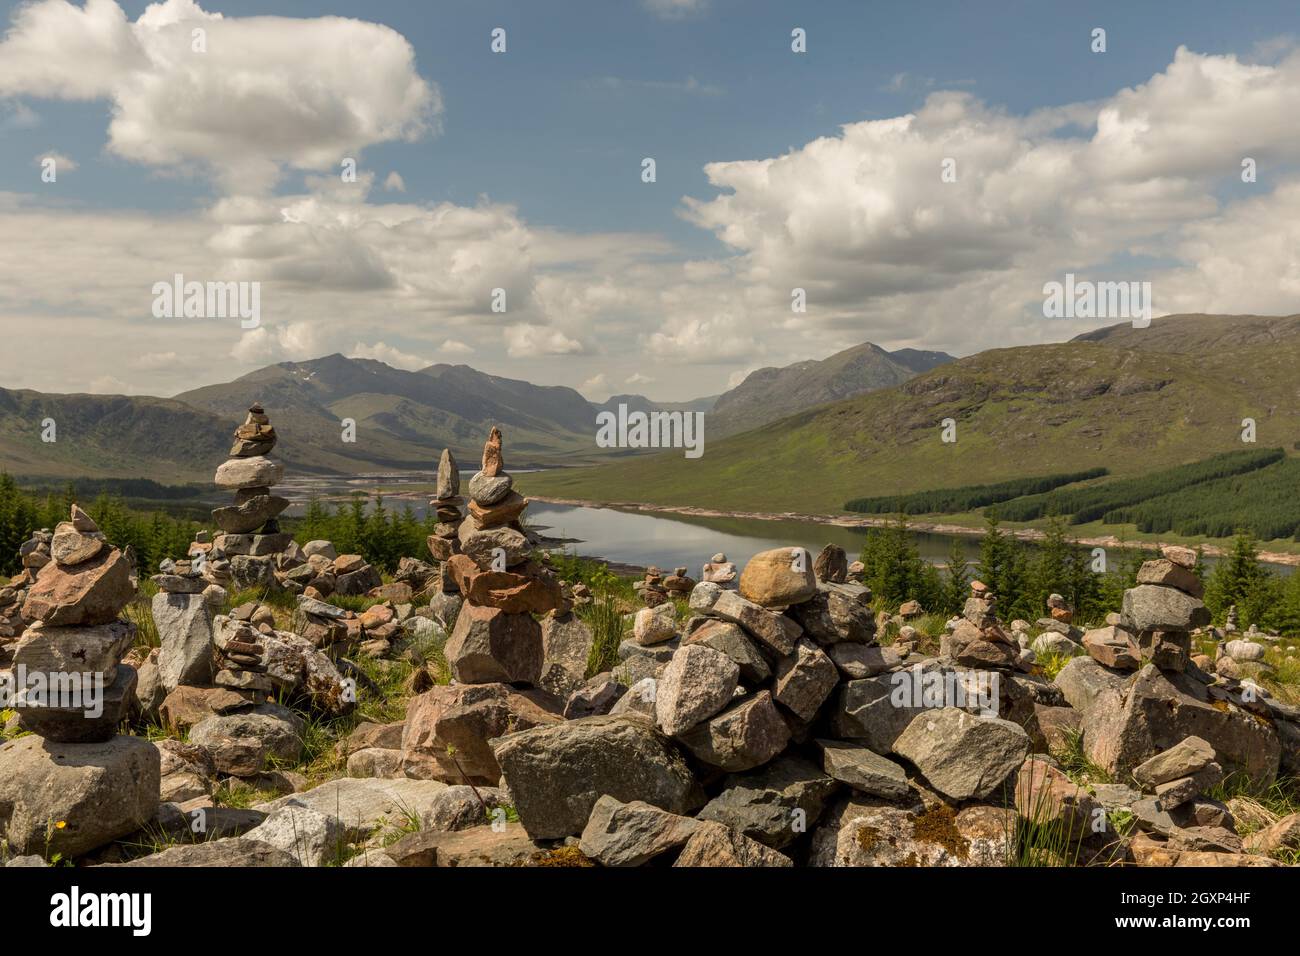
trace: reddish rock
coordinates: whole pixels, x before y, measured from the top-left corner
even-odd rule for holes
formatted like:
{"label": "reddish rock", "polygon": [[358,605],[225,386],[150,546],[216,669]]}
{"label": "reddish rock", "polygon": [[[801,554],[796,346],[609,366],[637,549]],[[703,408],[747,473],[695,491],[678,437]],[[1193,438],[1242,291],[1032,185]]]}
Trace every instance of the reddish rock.
{"label": "reddish rock", "polygon": [[52,562],[42,567],[26,598],[22,615],[29,620],[39,620],[48,625],[91,625],[107,623],[115,619],[134,594],[129,563],[120,550],[112,549],[95,558],[72,567],[62,567]]}
{"label": "reddish rock", "polygon": [[454,631],[445,646],[444,652],[456,681],[471,684],[502,682],[535,685],[539,681],[543,660],[543,649],[540,625],[528,614],[506,612],[496,608],[476,606],[467,602],[458,614]]}
{"label": "reddish rock", "polygon": [[514,614],[525,613],[542,614],[563,607],[564,599],[558,580],[551,576],[545,575],[531,563],[518,567],[513,571],[481,570],[474,560],[464,554],[451,556],[446,565],[457,587],[470,604],[493,608]]}

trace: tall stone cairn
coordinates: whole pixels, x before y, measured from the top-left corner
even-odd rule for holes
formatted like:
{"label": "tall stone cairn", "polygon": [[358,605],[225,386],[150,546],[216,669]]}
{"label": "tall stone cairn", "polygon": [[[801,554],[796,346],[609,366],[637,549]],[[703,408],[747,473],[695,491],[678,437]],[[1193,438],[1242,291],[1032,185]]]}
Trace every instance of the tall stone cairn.
{"label": "tall stone cairn", "polygon": [[216,509],[211,513],[219,532],[214,538],[207,562],[210,566],[207,575],[213,582],[224,585],[232,581],[238,587],[277,586],[275,557],[292,543],[292,536],[280,532],[277,519],[290,503],[286,498],[272,494],[271,489],[283,479],[284,464],[267,457],[277,443],[277,436],[261,404],[256,402],[249,407],[246,420],[235,432],[229,459],[217,469],[214,479],[216,486],[235,491],[233,505]]}
{"label": "tall stone cairn", "polygon": [[1194,572],[1196,553],[1188,547],[1165,546],[1161,558],[1145,562],[1139,569],[1135,587],[1124,592],[1121,615],[1121,627],[1136,637],[1142,662],[1154,664],[1159,670],[1179,673],[1185,670],[1190,660],[1191,632],[1210,623],[1210,614],[1203,602],[1203,585]]}
{"label": "tall stone cairn", "polygon": [[[481,470],[469,481],[469,514],[458,522],[454,539],[436,533],[430,540],[430,547],[451,547],[444,561],[444,572],[465,599],[445,651],[454,679],[463,684],[503,683],[530,687],[538,684],[543,664],[542,629],[532,615],[568,609],[557,577],[530,558],[532,546],[519,521],[528,501],[514,491],[512,479],[504,470],[501,431],[494,427],[484,448]],[[442,522],[447,524],[459,489],[452,456],[445,451],[439,473],[437,508]]]}
{"label": "tall stone cairn", "polygon": [[18,853],[62,852],[68,857],[88,851],[138,828],[152,818],[159,801],[160,758],[156,749],[144,738],[117,735],[117,728],[126,715],[138,680],[136,669],[120,662],[135,641],[136,626],[119,615],[136,593],[128,556],[108,543],[93,520],[74,503],[69,520],[58,524],[49,543],[50,560],[42,565],[27,591],[21,612],[28,625],[12,654],[17,693],[15,704],[20,728],[33,734],[0,745],[0,833]]}

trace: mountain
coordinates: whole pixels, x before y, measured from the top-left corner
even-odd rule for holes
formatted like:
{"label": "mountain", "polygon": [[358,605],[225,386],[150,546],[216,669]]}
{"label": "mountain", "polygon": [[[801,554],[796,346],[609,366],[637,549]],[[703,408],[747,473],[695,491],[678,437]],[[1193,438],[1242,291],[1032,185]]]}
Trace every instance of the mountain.
{"label": "mountain", "polygon": [[750,373],[740,385],[718,397],[706,422],[706,435],[718,438],[752,429],[811,407],[899,384],[920,373],[952,360],[948,354],[907,349],[891,353],[869,342],[818,360],[805,361],[781,368],[763,368]]}
{"label": "mountain", "polygon": [[[666,453],[623,463],[525,477],[525,493],[605,501],[630,501],[748,511],[840,512],[845,500],[1104,467],[1115,475],[1135,475],[1241,448],[1242,419],[1256,419],[1258,446],[1294,447],[1300,436],[1300,323],[1252,317],[1176,316],[1156,320],[1131,347],[1130,332],[1102,330],[1081,341],[985,351],[938,367],[898,385],[816,408],[716,442],[708,428],[703,457],[689,461],[679,453]],[[956,443],[941,442],[941,422],[950,417],[956,422]],[[1184,351],[1190,334],[1198,341],[1217,345]]]}
{"label": "mountain", "polygon": [[[66,395],[0,388],[0,469],[15,475],[55,478],[145,476],[167,484],[211,479],[211,474],[229,448],[233,422],[171,399],[77,394]],[[42,441],[43,422],[54,420],[53,442]]]}
{"label": "mountain", "polygon": [[598,411],[617,411],[620,405],[626,405],[630,412],[640,411],[645,412],[659,411],[710,412],[720,396],[710,396],[684,402],[656,402],[641,395],[625,394],[611,396],[608,400],[595,406]]}
{"label": "mountain", "polygon": [[[418,371],[398,370],[375,360],[347,358],[337,354],[306,362],[285,362],[253,372],[228,383],[207,386],[177,395],[176,400],[219,416],[232,430],[254,398],[264,403],[281,439],[276,451],[291,471],[347,474],[376,470],[412,470],[433,468],[442,447],[451,447],[459,460],[468,463],[476,459],[486,432],[497,424],[508,434],[511,468],[600,459],[594,443],[595,415],[591,404],[572,388],[536,386],[526,382],[489,375],[466,366],[438,364]],[[348,418],[356,422],[356,442],[343,442],[341,421]]]}

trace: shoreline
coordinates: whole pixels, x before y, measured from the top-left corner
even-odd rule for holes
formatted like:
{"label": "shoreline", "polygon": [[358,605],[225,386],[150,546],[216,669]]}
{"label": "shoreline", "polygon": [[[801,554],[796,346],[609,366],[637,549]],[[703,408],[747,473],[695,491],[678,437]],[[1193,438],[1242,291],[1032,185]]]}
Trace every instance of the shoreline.
{"label": "shoreline", "polygon": [[[745,512],[687,506],[670,506],[631,502],[603,502],[585,499],[569,499],[538,495],[529,495],[530,500],[551,504],[647,513],[675,514],[700,517],[733,518],[766,521],[797,521],[849,528],[885,527],[893,522],[890,518],[853,517],[794,512]],[[1158,552],[1163,542],[1123,541],[1112,534],[1076,539],[1081,546],[1110,548],[1125,547]],[[983,536],[983,530],[962,525],[908,520],[908,530],[946,535]],[[1300,568],[1300,555],[1265,551],[1259,551],[1259,560],[1265,563]],[[1004,528],[1005,532],[1019,540],[1032,542],[1041,540],[1046,536],[1043,531],[1034,528],[1018,529]],[[1229,552],[1218,545],[1202,544],[1201,549],[1206,556],[1222,558]]]}

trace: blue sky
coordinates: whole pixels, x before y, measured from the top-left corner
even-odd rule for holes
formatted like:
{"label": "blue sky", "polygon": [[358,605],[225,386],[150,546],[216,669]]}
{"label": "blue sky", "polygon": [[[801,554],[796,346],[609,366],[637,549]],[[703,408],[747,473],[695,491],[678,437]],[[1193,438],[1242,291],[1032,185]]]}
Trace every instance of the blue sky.
{"label": "blue sky", "polygon": [[[1103,103],[1169,69],[1180,45],[1202,57],[1277,64],[1300,29],[1295,3],[1030,3],[785,3],[766,0],[704,0],[671,16],[650,2],[307,2],[303,0],[210,0],[204,9],[229,19],[270,15],[293,18],[354,17],[389,27],[413,46],[419,76],[441,95],[440,129],[413,141],[376,137],[360,152],[363,167],[382,179],[396,171],[406,186],[401,194],[374,187],[369,202],[510,206],[541,249],[547,235],[645,237],[634,261],[724,263],[748,277],[771,275],[751,227],[744,243],[722,242],[727,211],[713,204],[730,189],[708,181],[706,164],[769,159],[804,150],[819,137],[839,137],[842,125],[900,117],[923,110],[928,98],[947,91],[966,96],[989,112],[1022,120],[1042,109]],[[6,91],[0,78],[0,192],[57,209],[139,211],[169,222],[205,217],[233,190],[196,162],[148,162],[109,146],[108,128],[115,101],[109,94],[88,102]],[[621,354],[612,339],[641,333],[663,304],[618,317],[603,314],[590,336],[540,309],[525,320],[530,329],[559,328],[561,333],[516,334],[522,346],[539,341],[565,361],[527,375],[517,356],[475,344],[469,364],[537,380],[594,381],[608,364],[607,385],[618,392],[638,373],[680,398],[701,370],[721,384],[753,367],[818,356],[869,338],[889,344],[974,351],[970,337],[931,324],[904,335],[896,322],[847,306],[857,290],[826,287],[822,325],[795,337],[777,322],[764,339],[700,363],[691,343],[633,342]],[[1100,264],[1190,266],[1167,234],[1205,216],[1185,216],[1114,248],[1061,250],[1060,268]],[[419,336],[408,326],[378,332],[389,348],[430,361],[464,320],[462,314]],[[996,334],[999,344],[1064,336],[1072,330],[1025,331],[1027,304],[1011,310]],[[1236,198],[1250,196],[1228,169],[1197,184],[1219,213]],[[78,164],[53,190],[40,183],[34,160],[47,152],[67,156]],[[313,190],[302,166],[286,161],[270,196],[300,196]],[[172,368],[167,373],[115,379],[131,389],[166,388],[195,373]],[[1271,130],[1261,140],[1271,170],[1290,168],[1289,142]],[[1087,123],[1031,132],[1040,147],[1055,137],[1085,141],[1096,132]],[[681,370],[668,375],[631,371],[647,355]],[[487,46],[494,26],[508,30],[508,53],[494,56]],[[12,309],[67,314],[67,306],[33,301],[30,296]],[[711,206],[708,224],[684,213],[683,196]],[[1107,53],[1091,53],[1088,33],[1097,25],[1107,29]],[[647,155],[657,160],[657,183],[640,182],[640,161]],[[807,29],[808,53],[790,53],[790,29]],[[282,335],[277,347],[243,352],[299,358]],[[348,349],[340,338],[322,334],[311,339],[313,347]],[[122,0],[127,19],[138,20],[148,4]],[[587,266],[605,278],[631,260]],[[18,4],[0,2],[0,22],[11,22]],[[723,321],[694,311],[680,323]],[[285,55],[303,56],[289,36]],[[958,267],[936,261],[935,273]],[[626,304],[632,292],[609,297]]]}

